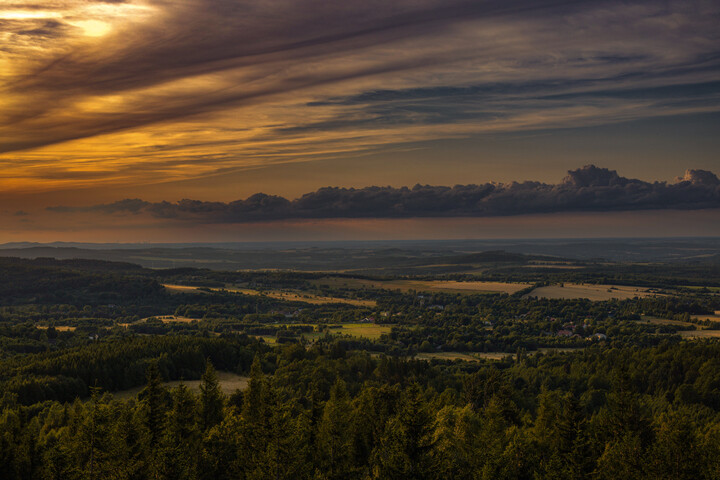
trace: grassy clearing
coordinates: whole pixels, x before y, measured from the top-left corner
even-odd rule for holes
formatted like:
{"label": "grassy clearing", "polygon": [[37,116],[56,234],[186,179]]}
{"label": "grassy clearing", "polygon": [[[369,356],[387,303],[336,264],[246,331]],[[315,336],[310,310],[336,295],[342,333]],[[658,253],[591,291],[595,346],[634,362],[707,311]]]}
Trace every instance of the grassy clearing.
{"label": "grassy clearing", "polygon": [[[280,300],[309,303],[318,305],[338,303],[364,307],[374,307],[378,304],[373,300],[355,299],[351,299],[336,297],[320,296],[309,293],[299,291],[269,290],[260,291],[252,289],[227,286],[223,289],[217,288],[211,288],[208,290],[217,291],[225,290],[230,292],[241,293],[247,295],[259,296],[261,295]],[[201,287],[184,286],[168,284],[163,285],[169,292],[180,293],[196,292],[207,293],[205,290],[200,290]]]}
{"label": "grassy clearing", "polygon": [[[492,358],[490,357],[484,357],[483,354],[472,354],[457,352],[433,352],[431,353],[418,353],[415,357],[415,359],[426,360],[431,360],[435,359],[442,360],[448,360],[453,361],[458,360],[476,362],[481,358]],[[504,356],[508,354],[500,354]],[[503,358],[500,357],[496,359]]]}
{"label": "grassy clearing", "polygon": [[686,326],[690,326],[694,325],[693,323],[680,321],[679,320],[665,319],[651,316],[643,315],[640,322],[643,323],[659,325],[671,325]]}
{"label": "grassy clearing", "polygon": [[261,339],[266,343],[270,345],[276,345],[277,343],[276,339],[274,336],[266,335],[250,335],[250,337],[255,337],[253,338]]}
{"label": "grassy clearing", "polygon": [[302,302],[319,305],[338,303],[364,307],[374,307],[378,304],[375,300],[358,299],[350,299],[337,297],[321,296],[303,292],[293,291],[283,291],[277,290],[259,291],[251,289],[237,288],[227,288],[228,291],[236,292],[248,295],[262,295],[280,300]]}
{"label": "grassy clearing", "polygon": [[[457,352],[433,352],[431,353],[419,353],[414,357],[417,359],[435,359],[450,360],[479,361],[480,359],[501,360],[509,356],[514,357],[516,354],[504,352],[473,352],[469,353]],[[546,354],[555,352],[562,353],[567,353],[582,350],[582,348],[562,347],[553,347],[551,348],[541,348],[537,350],[525,352],[529,355],[540,353]]]}
{"label": "grassy clearing", "polygon": [[556,264],[530,264],[526,265],[522,265],[521,268],[537,269],[541,268],[550,269],[559,269],[574,270],[586,268],[586,267],[578,265]]}
{"label": "grassy clearing", "polygon": [[163,284],[163,287],[170,293],[209,293],[204,290],[199,290],[199,287],[181,285],[169,284]]}
{"label": "grassy clearing", "polygon": [[[75,331],[77,327],[73,326],[54,326],[55,330],[60,332],[71,331]],[[46,330],[50,327],[48,326],[43,326],[39,325],[35,328]]]}
{"label": "grassy clearing", "polygon": [[[217,374],[221,389],[224,393],[229,395],[237,389],[243,390],[247,388],[249,377],[242,376],[229,372],[218,371]],[[180,383],[183,383],[197,394],[199,391],[200,380],[187,380],[185,381],[176,381],[164,382],[164,386],[168,388],[176,388]],[[145,387],[143,386],[113,393],[114,397],[119,399],[126,400],[135,397]]]}
{"label": "grassy clearing", "polygon": [[644,297],[658,295],[658,294],[644,287],[640,287],[617,285],[602,285],[565,283],[564,286],[558,285],[539,287],[530,292],[527,296],[535,296],[543,298],[560,299],[567,299],[586,298],[593,301],[603,301],[613,299],[625,299],[637,297]]}
{"label": "grassy clearing", "polygon": [[[370,323],[344,323],[337,327],[330,328],[329,330],[322,330],[323,325],[314,325],[316,329],[312,332],[303,333],[302,336],[308,341],[313,342],[324,336],[326,332],[332,335],[348,335],[355,338],[365,338],[371,340],[377,340],[384,334],[390,333],[392,325],[381,325]],[[272,344],[276,344],[276,340],[274,336],[262,335],[256,335],[255,338],[263,338],[265,342]],[[277,325],[280,327],[287,326],[291,327],[305,324],[287,324],[283,325]]]}
{"label": "grassy clearing", "polygon": [[693,290],[701,290],[706,289],[711,292],[716,293],[720,293],[720,287],[708,286],[683,286],[683,288],[685,288]]}
{"label": "grassy clearing", "polygon": [[531,284],[521,283],[489,282],[476,281],[472,282],[444,281],[404,280],[372,280],[356,278],[326,277],[311,282],[318,286],[325,285],[338,288],[342,287],[354,289],[367,288],[407,291],[411,290],[427,292],[461,293],[465,294],[488,293],[507,293],[511,294],[528,287]]}
{"label": "grassy clearing", "polygon": [[581,347],[545,347],[539,349],[535,351],[526,352],[529,354],[540,353],[548,354],[546,353],[570,353],[582,350],[584,349]]}
{"label": "grassy clearing", "polygon": [[190,323],[194,321],[200,321],[203,319],[171,315],[160,316],[148,317],[141,320],[141,321],[146,321],[150,318],[155,318],[165,323]]}
{"label": "grassy clearing", "polygon": [[720,322],[720,311],[715,311],[714,314],[710,315],[701,315],[693,316],[693,318],[702,321],[706,320]]}
{"label": "grassy clearing", "polygon": [[370,323],[343,323],[341,329],[332,329],[331,332],[345,334],[358,338],[366,338],[372,340],[377,340],[384,334],[389,334],[391,330],[391,326],[387,325],[382,325]]}
{"label": "grassy clearing", "polygon": [[685,331],[679,331],[678,334],[682,337],[687,339],[704,338],[720,338],[720,330],[689,330]]}

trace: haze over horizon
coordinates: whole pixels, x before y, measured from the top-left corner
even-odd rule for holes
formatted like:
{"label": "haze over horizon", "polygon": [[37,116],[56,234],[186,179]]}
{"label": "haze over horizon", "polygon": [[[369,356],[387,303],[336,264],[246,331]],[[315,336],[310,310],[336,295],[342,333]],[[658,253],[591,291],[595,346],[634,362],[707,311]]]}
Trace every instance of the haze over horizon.
{"label": "haze over horizon", "polygon": [[193,0],[11,0],[0,8],[0,242],[21,241],[155,242],[349,239],[720,236],[720,30],[720,4],[709,0],[655,2],[609,0],[568,2],[525,0],[518,2],[447,0],[368,2]]}

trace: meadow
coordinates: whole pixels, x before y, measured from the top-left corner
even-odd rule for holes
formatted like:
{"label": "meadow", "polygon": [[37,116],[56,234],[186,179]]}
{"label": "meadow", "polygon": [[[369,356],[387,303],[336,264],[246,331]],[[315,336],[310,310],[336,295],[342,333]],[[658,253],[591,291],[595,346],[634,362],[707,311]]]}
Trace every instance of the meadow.
{"label": "meadow", "polygon": [[206,292],[209,290],[219,292],[224,290],[230,292],[254,296],[264,296],[279,300],[301,302],[318,305],[333,304],[337,303],[363,307],[375,307],[377,303],[373,300],[361,299],[352,299],[336,297],[316,295],[311,293],[291,290],[258,290],[246,288],[227,286],[221,289],[217,288],[198,287],[168,284],[162,285],[170,292]]}
{"label": "meadow", "polygon": [[[242,390],[247,389],[249,377],[238,375],[234,373],[225,371],[217,371],[217,375],[221,389],[226,395],[230,395],[238,389]],[[164,382],[162,385],[169,389],[175,388],[182,383],[196,393],[198,393],[201,380],[179,380]],[[114,392],[113,395],[116,399],[127,400],[136,397],[145,387],[141,386],[130,389]]]}
{"label": "meadow", "polygon": [[628,299],[638,297],[654,296],[658,294],[651,289],[643,287],[618,285],[579,284],[574,283],[560,284],[538,287],[526,295],[528,297],[534,297],[554,299],[575,299],[586,298],[593,301],[604,301],[614,299]]}
{"label": "meadow", "polygon": [[[359,322],[357,323],[345,323],[328,327],[321,325],[313,325],[315,328],[313,332],[308,332],[302,334],[306,341],[314,342],[327,334],[336,335],[347,335],[354,338],[364,338],[373,341],[378,340],[383,334],[387,334],[391,332],[392,325],[382,325],[371,323],[365,323]],[[272,344],[276,344],[276,337],[269,335],[256,335],[257,338],[261,338],[267,343]],[[291,326],[300,326],[309,324],[288,324],[284,325],[278,325],[278,327]]]}
{"label": "meadow", "polygon": [[454,293],[468,294],[487,293],[505,293],[512,294],[532,285],[528,283],[521,283],[474,281],[463,282],[447,280],[412,280],[408,279],[376,280],[357,278],[335,277],[325,277],[311,282],[318,286],[327,286],[335,288],[361,289],[365,288],[407,291]]}

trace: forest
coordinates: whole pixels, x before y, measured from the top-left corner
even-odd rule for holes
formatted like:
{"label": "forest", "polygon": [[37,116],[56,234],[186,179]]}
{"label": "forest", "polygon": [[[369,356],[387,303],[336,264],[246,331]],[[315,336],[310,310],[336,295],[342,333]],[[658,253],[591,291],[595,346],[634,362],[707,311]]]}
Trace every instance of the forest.
{"label": "forest", "polygon": [[[562,279],[536,276],[509,292],[445,288],[460,282],[498,281],[495,266],[474,276],[364,277],[355,275],[282,271],[217,271],[189,268],[162,270],[94,260],[0,259],[0,315],[0,471],[6,479],[615,479],[720,479],[720,306],[719,283],[697,266],[697,279],[671,265],[643,295],[606,299],[548,298],[534,294],[538,286],[560,281],[592,285],[587,271],[564,272]],[[623,265],[616,285],[652,283],[646,266]],[[243,385],[230,391],[223,388],[223,375],[234,375]]]}

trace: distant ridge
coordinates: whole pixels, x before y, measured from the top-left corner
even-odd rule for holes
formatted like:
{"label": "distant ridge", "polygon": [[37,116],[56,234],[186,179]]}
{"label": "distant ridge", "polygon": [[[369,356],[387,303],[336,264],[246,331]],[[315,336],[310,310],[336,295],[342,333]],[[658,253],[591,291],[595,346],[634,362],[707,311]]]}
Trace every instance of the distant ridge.
{"label": "distant ridge", "polygon": [[534,261],[545,262],[569,261],[578,262],[616,261],[647,262],[672,262],[716,264],[720,261],[720,238],[677,238],[673,239],[585,239],[405,241],[285,242],[154,244],[101,244],[58,242],[45,244],[30,242],[17,242],[0,246],[0,257],[83,259],[125,262],[157,269],[189,267],[219,270],[266,269],[280,269],[314,271],[328,271],[397,268],[401,272],[416,273],[417,268],[424,265],[436,269],[446,265],[449,271],[466,271],[479,264],[526,265]]}

